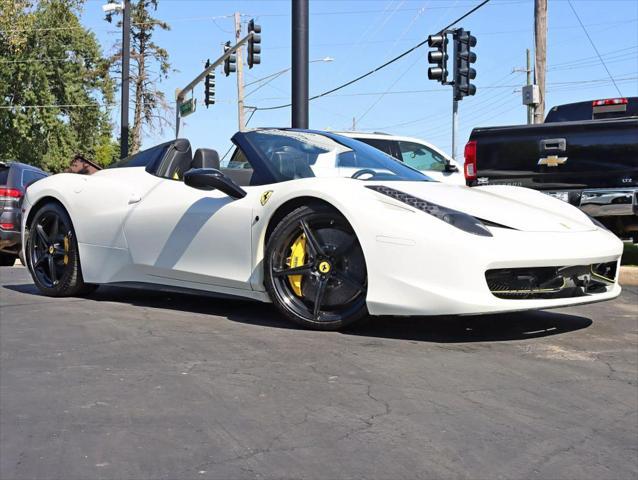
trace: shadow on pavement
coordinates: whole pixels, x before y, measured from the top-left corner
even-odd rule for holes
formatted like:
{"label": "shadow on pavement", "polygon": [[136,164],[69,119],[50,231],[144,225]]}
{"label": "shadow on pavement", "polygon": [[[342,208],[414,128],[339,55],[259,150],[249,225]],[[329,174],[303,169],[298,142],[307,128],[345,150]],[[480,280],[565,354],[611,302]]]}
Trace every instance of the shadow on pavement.
{"label": "shadow on pavement", "polygon": [[[490,342],[520,340],[556,335],[587,328],[593,323],[589,318],[552,311],[533,311],[471,316],[402,317],[373,317],[341,334],[348,335],[429,342],[451,343]],[[271,328],[294,329],[294,325],[285,320],[271,304],[203,295],[195,295],[103,286],[86,299],[93,301],[108,301],[142,307],[174,310],[225,317],[234,322]],[[9,290],[27,294],[41,296],[34,284],[4,285]]]}

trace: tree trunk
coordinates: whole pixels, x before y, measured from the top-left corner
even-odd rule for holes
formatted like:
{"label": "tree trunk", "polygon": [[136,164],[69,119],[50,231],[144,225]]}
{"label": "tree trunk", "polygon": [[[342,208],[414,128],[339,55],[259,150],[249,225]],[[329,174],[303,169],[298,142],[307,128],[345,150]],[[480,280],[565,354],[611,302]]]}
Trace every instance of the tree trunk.
{"label": "tree trunk", "polygon": [[131,144],[131,155],[137,152],[141,149],[142,120],[144,109],[143,101],[144,85],[146,75],[145,70],[145,50],[146,50],[144,42],[142,41],[136,57],[137,65],[137,77],[135,80],[135,109],[133,126],[131,130],[131,135],[132,139]]}

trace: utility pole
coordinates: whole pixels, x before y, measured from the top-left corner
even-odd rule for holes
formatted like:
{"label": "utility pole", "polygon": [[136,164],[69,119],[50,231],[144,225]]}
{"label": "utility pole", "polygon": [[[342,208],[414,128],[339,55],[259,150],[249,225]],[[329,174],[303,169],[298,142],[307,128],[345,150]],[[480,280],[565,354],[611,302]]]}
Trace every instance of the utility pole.
{"label": "utility pole", "polygon": [[535,79],[535,84],[538,85],[539,93],[539,101],[534,110],[534,123],[542,123],[544,118],[545,104],[545,86],[546,64],[547,16],[547,0],[535,0],[534,8],[535,40],[535,65],[534,69]]}
{"label": "utility pole", "polygon": [[130,69],[130,51],[131,7],[130,0],[124,0],[122,32],[122,74],[121,97],[121,117],[120,150],[120,158],[124,158],[128,156],[129,148],[129,91]]}
{"label": "utility pole", "polygon": [[526,72],[526,86],[522,88],[523,98],[523,103],[527,109],[527,125],[534,123],[534,100],[535,102],[534,92],[538,89],[532,83],[532,74],[530,54],[530,50],[526,48],[526,67],[524,68],[515,67],[512,72]]}
{"label": "utility pole", "polygon": [[292,15],[291,19],[292,41],[292,82],[291,89],[292,93],[291,104],[292,108],[291,125],[294,128],[308,128],[309,124],[309,113],[308,109],[309,95],[309,67],[308,63],[309,53],[309,0],[292,0]]}
{"label": "utility pole", "polygon": [[[238,125],[239,131],[243,131],[245,128],[244,95],[243,61],[243,54],[241,48],[236,51],[237,67],[237,91],[238,99],[237,103],[238,109]],[[234,16],[235,26],[236,43],[240,41],[241,37],[241,16],[239,12],[235,12]]]}
{"label": "utility pole", "polygon": [[[532,79],[531,75],[532,71],[531,68],[530,51],[529,47],[526,51],[526,72],[527,86],[532,85]],[[533,124],[533,118],[534,110],[532,105],[527,105],[527,124]]]}

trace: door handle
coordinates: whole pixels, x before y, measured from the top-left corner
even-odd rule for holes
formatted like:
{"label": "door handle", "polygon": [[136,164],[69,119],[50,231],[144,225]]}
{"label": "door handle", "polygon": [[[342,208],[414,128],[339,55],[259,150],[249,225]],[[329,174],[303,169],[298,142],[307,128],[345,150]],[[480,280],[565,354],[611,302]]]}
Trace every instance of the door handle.
{"label": "door handle", "polygon": [[139,194],[133,193],[135,194],[131,194],[131,195],[128,202],[129,206],[131,204],[137,203],[141,200],[141,196]]}
{"label": "door handle", "polygon": [[542,150],[551,150],[566,151],[566,139],[562,138],[558,138],[554,139],[541,139],[540,144]]}

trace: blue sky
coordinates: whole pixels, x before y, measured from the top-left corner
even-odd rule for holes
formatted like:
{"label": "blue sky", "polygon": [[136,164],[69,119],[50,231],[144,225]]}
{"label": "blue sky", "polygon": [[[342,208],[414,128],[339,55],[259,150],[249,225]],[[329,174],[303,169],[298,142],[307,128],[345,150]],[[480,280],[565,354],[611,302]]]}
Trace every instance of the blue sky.
{"label": "blue sky", "polygon": [[[470,0],[310,0],[310,60],[333,57],[333,62],[317,62],[310,65],[310,94],[317,94],[362,74],[407,49],[441,28],[479,2]],[[354,118],[358,130],[382,131],[423,138],[451,152],[451,88],[427,79],[427,44],[380,72],[332,95],[310,102],[310,127],[320,129],[350,129]],[[224,42],[233,38],[233,12],[240,11],[245,23],[253,16],[262,26],[262,63],[246,73],[245,82],[249,83],[290,66],[290,1],[160,0],[156,16],[171,24],[170,32],[157,32],[156,41],[168,50],[175,72],[160,85],[172,101],[175,89],[184,86],[200,72],[206,59],[219,57]],[[525,83],[525,73],[512,71],[525,67],[525,48],[533,49],[533,0],[494,0],[458,25],[477,37],[477,96],[465,98],[460,104],[460,150],[474,127],[526,123],[526,109],[521,103],[520,86]],[[549,0],[548,37],[547,107],[562,103],[619,96],[566,0]],[[573,0],[573,4],[624,96],[638,96],[638,0]],[[190,139],[194,147],[215,148],[223,154],[230,145],[229,139],[237,129],[236,76],[227,77],[217,71],[217,104],[206,109],[203,103],[203,84],[195,89],[198,110],[184,121],[180,135]],[[105,22],[101,7],[106,0],[89,0],[84,7],[83,23],[96,34],[105,52],[110,52],[121,34],[114,25]],[[288,103],[290,98],[290,73],[281,76],[247,96],[245,104],[263,107]],[[290,109],[256,112],[248,126],[290,126]],[[174,131],[167,129],[144,138],[145,147],[173,138]],[[119,121],[119,111],[113,111],[114,122]],[[247,94],[260,84],[247,87]]]}

